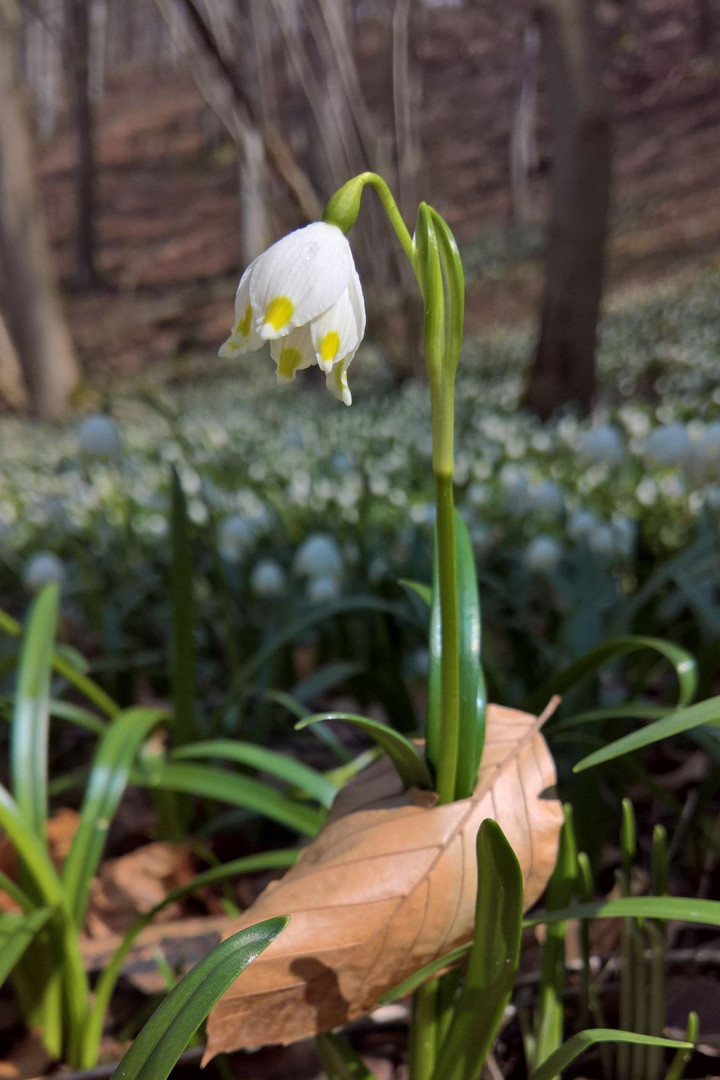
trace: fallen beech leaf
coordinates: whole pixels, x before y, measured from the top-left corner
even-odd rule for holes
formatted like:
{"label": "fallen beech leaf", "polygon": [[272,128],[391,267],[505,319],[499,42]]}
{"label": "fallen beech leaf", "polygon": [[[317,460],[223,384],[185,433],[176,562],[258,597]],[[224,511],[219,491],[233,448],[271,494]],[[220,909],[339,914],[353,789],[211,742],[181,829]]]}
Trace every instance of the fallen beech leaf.
{"label": "fallen beech leaf", "polygon": [[556,781],[553,761],[539,729],[544,719],[497,706],[489,706],[484,756],[474,797],[446,805],[433,805],[434,797],[416,789],[404,791],[392,765],[385,757],[360,774],[339,794],[327,824],[280,881],[270,884],[229,933],[276,914],[291,914],[289,927],[226,993],[209,1015],[206,1061],[218,1053],[270,1043],[287,1043],[330,1029],[369,1011],[380,995],[420,967],[472,938],[476,885],[475,837],[483,818],[497,819],[517,854],[524,875],[525,907],[531,906],[544,889],[555,863],[562,810],[551,789]]}
{"label": "fallen beech leaf", "polygon": [[[158,841],[146,845],[118,858],[105,861],[92,884],[86,920],[87,934],[92,937],[106,937],[114,933],[122,933],[128,929],[139,915],[149,910],[166,896],[170,890],[189,881],[194,873],[192,855],[187,847]],[[170,905],[158,915],[158,921],[169,921],[177,917],[182,908],[180,904]]]}

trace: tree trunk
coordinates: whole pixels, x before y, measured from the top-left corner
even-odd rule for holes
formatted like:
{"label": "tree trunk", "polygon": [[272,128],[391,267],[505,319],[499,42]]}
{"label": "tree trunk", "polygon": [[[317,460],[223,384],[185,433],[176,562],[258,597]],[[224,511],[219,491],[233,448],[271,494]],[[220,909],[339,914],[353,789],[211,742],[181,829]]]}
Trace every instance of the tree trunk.
{"label": "tree trunk", "polygon": [[16,0],[0,0],[0,284],[10,332],[20,361],[32,408],[40,417],[53,418],[63,414],[80,376],[67,325],[62,312],[52,268],[40,194],[35,174],[31,136],[23,106],[16,51],[19,12]]}
{"label": "tree trunk", "polygon": [[27,397],[23,383],[22,370],[16,351],[8,332],[4,319],[0,312],[0,397],[13,409],[19,409],[27,406]]}
{"label": "tree trunk", "polygon": [[90,68],[90,0],[70,0],[68,9],[69,21],[68,45],[74,86],[75,114],[77,135],[75,283],[81,288],[90,288],[97,284],[98,278],[95,262],[96,256],[96,170],[94,124],[94,111],[91,99]]}
{"label": "tree trunk", "polygon": [[540,44],[539,30],[536,21],[531,17],[525,29],[518,96],[512,124],[510,158],[511,196],[511,210],[513,223],[519,226],[527,226],[532,221],[532,206],[529,179],[533,170],[537,168],[537,148],[535,136],[538,56]]}
{"label": "tree trunk", "polygon": [[545,419],[557,409],[571,403],[588,413],[596,391],[595,352],[597,325],[602,290],[611,178],[611,116],[602,81],[601,53],[591,0],[537,0],[536,7],[549,90],[553,148],[552,201],[540,336],[525,395],[525,404]]}

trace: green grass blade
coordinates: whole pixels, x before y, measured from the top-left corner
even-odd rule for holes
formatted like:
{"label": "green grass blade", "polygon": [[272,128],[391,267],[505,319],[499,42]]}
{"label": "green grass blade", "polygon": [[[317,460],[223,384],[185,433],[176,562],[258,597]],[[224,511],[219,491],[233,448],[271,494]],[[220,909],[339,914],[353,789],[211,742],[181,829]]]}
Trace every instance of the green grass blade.
{"label": "green grass blade", "polygon": [[440,972],[466,959],[471,947],[471,942],[459,947],[429,963],[416,971],[405,979],[388,990],[378,999],[381,1004],[391,1003],[409,995],[419,986]]}
{"label": "green grass blade", "polygon": [[524,927],[542,924],[549,924],[570,919],[609,918],[649,918],[663,920],[683,921],[701,925],[720,926],[720,901],[680,897],[622,897],[616,899],[571,905],[557,910],[539,912],[525,918]]}
{"label": "green grass blade", "polygon": [[141,931],[150,924],[158,913],[168,905],[183,899],[199,889],[245,874],[262,870],[288,868],[294,864],[299,853],[298,849],[281,849],[238,859],[212,868],[170,891],[146,913],[136,919],[124,936],[120,945],[113,955],[108,965],[98,979],[85,1031],[85,1042],[89,1060],[96,1060],[102,1036],[105,1018],[113,992],[121,973],[124,961]]}
{"label": "green grass blade", "polygon": [[48,764],[49,698],[52,653],[57,623],[59,603],[59,590],[55,584],[44,587],[32,606],[24,635],[20,659],[10,742],[10,764],[13,790],[19,814],[27,826],[42,843],[46,842]]}
{"label": "green grass blade", "polygon": [[237,740],[223,740],[219,739],[193,743],[178,749],[171,754],[172,760],[200,758],[218,758],[244,765],[266,772],[296,788],[325,807],[330,807],[337,793],[337,787],[316,770],[283,754],[269,750],[254,744]]}
{"label": "green grass blade", "polygon": [[343,720],[359,728],[371,737],[388,755],[406,787],[418,787],[432,790],[432,782],[427,766],[412,742],[399,732],[380,722],[351,713],[339,712],[328,712],[312,716],[299,721],[295,726],[297,731],[319,721],[334,720]]}
{"label": "green grass blade", "polygon": [[[80,694],[100,709],[104,714],[110,718],[120,712],[120,706],[96,683],[80,670],[61,652],[55,650],[52,657],[52,666],[54,671],[77,689]],[[14,637],[20,637],[22,633],[22,625],[5,612],[0,609],[0,630]]]}
{"label": "green grass blade", "polygon": [[670,713],[659,720],[653,722],[638,730],[627,735],[588,755],[575,765],[573,771],[577,773],[647,746],[706,724],[715,724],[720,722],[720,695]]}
{"label": "green grass blade", "polygon": [[316,1035],[316,1048],[328,1080],[374,1080],[373,1074],[369,1071],[359,1056],[343,1036],[335,1033],[327,1033]]}
{"label": "green grass blade", "polygon": [[399,579],[397,583],[405,588],[415,595],[430,609],[432,605],[432,588],[425,583],[409,579]]}
{"label": "green grass blade", "polygon": [[[290,693],[276,690],[268,690],[263,693],[263,697],[280,705],[285,708],[297,719],[301,720],[313,715],[312,711]],[[330,748],[340,762],[348,763],[353,760],[352,752],[348,750],[331,729],[318,722],[312,729],[314,735]]]}
{"label": "green grass blade", "polygon": [[154,769],[151,777],[146,777],[140,772],[133,773],[134,781],[150,788],[173,791],[224,802],[247,809],[276,821],[304,835],[315,836],[324,819],[324,813],[288,798],[263,782],[215,767],[171,762],[158,764]]}
{"label": "green grass blade", "polygon": [[699,1036],[699,1018],[696,1012],[689,1012],[686,1028],[686,1036],[687,1042],[691,1045],[691,1049],[682,1049],[678,1050],[666,1075],[664,1080],[681,1080],[685,1073],[685,1069],[691,1058],[694,1048],[697,1043]]}
{"label": "green grass blade", "polygon": [[170,583],[172,632],[172,691],[174,718],[171,731],[173,745],[181,745],[191,741],[195,734],[196,678],[196,654],[194,636],[195,617],[192,567],[186,501],[177,470],[173,467],[171,477],[171,548],[172,554]]}
{"label": "green grass blade", "polygon": [[528,711],[535,712],[543,708],[554,694],[562,694],[594,675],[605,663],[623,656],[646,650],[655,651],[670,663],[676,674],[679,689],[676,707],[684,707],[694,698],[698,684],[697,664],[693,656],[685,649],[659,638],[644,636],[628,636],[615,638],[598,646],[547,680],[530,698],[526,706]]}
{"label": "green grass blade", "polygon": [[692,1043],[681,1042],[676,1040],[664,1039],[612,1029],[596,1029],[578,1033],[570,1038],[531,1074],[530,1080],[552,1080],[587,1050],[601,1043],[619,1043],[659,1047],[684,1050],[693,1049]]}
{"label": "green grass blade", "polygon": [[511,995],[520,955],[523,897],[523,875],[516,856],[498,824],[487,818],[480,826],[476,842],[478,883],[474,933],[465,984],[455,1005],[454,1014],[437,1058],[435,1075],[446,1080],[476,1080],[491,1049]]}
{"label": "green grass blade", "polygon": [[474,556],[467,529],[460,515],[456,511],[455,520],[457,571],[460,686],[459,739],[461,750],[457,765],[455,798],[468,798],[476,788],[478,771],[484,743],[486,706],[484,680],[480,662],[481,630],[480,606]]}
{"label": "green grass blade", "polygon": [[106,729],[96,749],[80,814],[79,824],[62,871],[62,880],[71,913],[78,931],[82,927],[92,879],[96,873],[105,844],[108,830],[128,782],[130,771],[138,750],[150,732],[167,714],[160,710],[134,708],[119,715]]}
{"label": "green grass blade", "polygon": [[112,1075],[114,1080],[165,1080],[195,1032],[215,1004],[240,974],[278,935],[290,920],[284,916],[267,920],[234,935],[219,945],[189,972],[161,1004],[135,1040]]}
{"label": "green grass blade", "polygon": [[51,913],[50,908],[38,908],[30,912],[22,914],[5,914],[0,916],[0,987],[4,982],[10,973],[22,957],[25,951],[41,928],[45,925]]}

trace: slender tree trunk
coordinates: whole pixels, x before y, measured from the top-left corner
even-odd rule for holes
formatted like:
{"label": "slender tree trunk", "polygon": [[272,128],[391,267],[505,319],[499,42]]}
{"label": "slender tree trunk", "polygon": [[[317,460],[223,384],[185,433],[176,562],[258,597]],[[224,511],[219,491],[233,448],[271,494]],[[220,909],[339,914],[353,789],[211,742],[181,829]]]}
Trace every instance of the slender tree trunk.
{"label": "slender tree trunk", "polygon": [[74,85],[75,111],[77,134],[76,214],[75,282],[81,288],[90,288],[97,284],[98,278],[96,267],[96,212],[97,196],[94,118],[94,112],[91,96],[90,71],[90,0],[69,0],[69,28],[68,42]]}
{"label": "slender tree trunk", "polygon": [[540,47],[539,28],[531,16],[525,29],[518,95],[512,126],[510,161],[512,221],[520,227],[529,224],[532,219],[532,207],[529,183],[530,174],[537,166],[537,149],[535,136],[538,56]]}
{"label": "slender tree trunk", "polygon": [[16,0],[0,0],[0,284],[10,332],[21,364],[31,406],[40,417],[53,418],[62,414],[81,377],[57,291],[34,164],[32,141],[23,105],[16,51],[19,12]]}
{"label": "slender tree trunk", "polygon": [[573,403],[586,412],[590,410],[596,388],[594,354],[602,288],[611,178],[611,116],[603,85],[600,47],[591,0],[537,0],[536,8],[549,87],[553,147],[552,202],[540,335],[524,402],[544,419],[563,405]]}
{"label": "slender tree trunk", "polygon": [[0,314],[0,397],[13,409],[19,409],[27,406],[27,396],[23,382],[22,368],[14,346],[1,313]]}
{"label": "slender tree trunk", "polygon": [[398,201],[400,209],[405,217],[412,218],[417,209],[417,178],[420,166],[421,152],[417,118],[421,103],[422,90],[419,65],[413,62],[412,48],[417,10],[416,0],[395,0],[393,15],[393,95],[397,152]]}

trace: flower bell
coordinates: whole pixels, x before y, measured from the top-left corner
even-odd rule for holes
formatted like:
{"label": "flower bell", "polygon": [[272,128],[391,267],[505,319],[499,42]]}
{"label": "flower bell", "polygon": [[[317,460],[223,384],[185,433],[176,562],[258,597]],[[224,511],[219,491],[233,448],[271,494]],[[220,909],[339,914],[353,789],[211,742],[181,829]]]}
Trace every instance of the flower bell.
{"label": "flower bell", "polygon": [[340,227],[324,222],[316,222],[287,235],[254,260],[241,277],[235,300],[235,324],[230,336],[218,352],[221,357],[229,359],[258,349],[268,340],[279,383],[292,381],[296,372],[316,364],[325,372],[328,389],[348,406],[352,400],[347,380],[347,369],[362,339],[365,328],[365,310],[362,290],[348,242]]}

